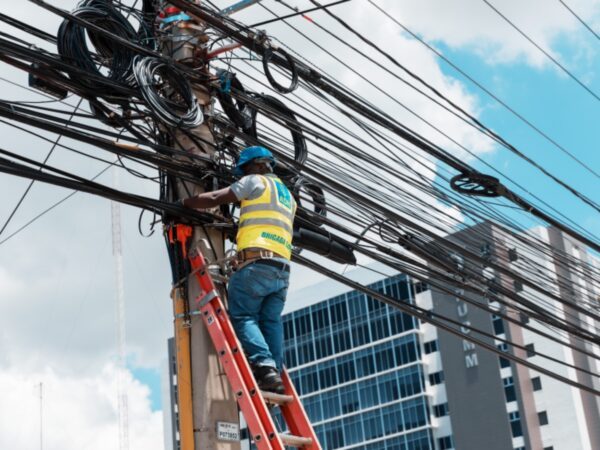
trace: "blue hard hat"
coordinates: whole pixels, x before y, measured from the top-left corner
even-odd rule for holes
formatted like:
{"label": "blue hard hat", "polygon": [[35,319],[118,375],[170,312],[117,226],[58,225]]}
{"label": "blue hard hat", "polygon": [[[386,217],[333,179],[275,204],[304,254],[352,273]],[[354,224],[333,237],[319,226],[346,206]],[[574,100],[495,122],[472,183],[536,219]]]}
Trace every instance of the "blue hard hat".
{"label": "blue hard hat", "polygon": [[242,167],[252,161],[258,159],[265,159],[273,165],[275,164],[275,159],[272,153],[267,149],[261,146],[252,146],[244,149],[241,153],[234,170],[234,175],[238,176],[242,176],[244,173]]}

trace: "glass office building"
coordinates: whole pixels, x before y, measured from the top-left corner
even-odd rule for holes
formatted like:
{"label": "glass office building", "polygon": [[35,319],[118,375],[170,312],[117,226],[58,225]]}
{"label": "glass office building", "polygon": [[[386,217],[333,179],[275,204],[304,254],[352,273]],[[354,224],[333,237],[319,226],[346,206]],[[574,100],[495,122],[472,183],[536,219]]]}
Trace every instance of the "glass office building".
{"label": "glass office building", "polygon": [[[428,400],[425,391],[425,373],[421,356],[418,320],[359,292],[352,291],[319,302],[284,315],[285,361],[323,448],[330,450],[341,448],[356,450],[434,450]],[[404,302],[414,302],[415,287],[405,275],[398,275],[370,285],[376,290]],[[418,290],[427,289],[423,284],[417,284]]]}

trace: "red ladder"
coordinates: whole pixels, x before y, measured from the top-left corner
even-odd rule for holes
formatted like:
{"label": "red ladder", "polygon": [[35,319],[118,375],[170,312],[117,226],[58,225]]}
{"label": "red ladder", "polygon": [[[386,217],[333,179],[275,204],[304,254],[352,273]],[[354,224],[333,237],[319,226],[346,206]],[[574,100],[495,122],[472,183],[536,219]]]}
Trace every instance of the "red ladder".
{"label": "red ladder", "polygon": [[[195,302],[209,333],[227,377],[236,396],[238,404],[247,423],[250,434],[258,450],[283,450],[286,446],[312,450],[321,450],[320,444],[288,374],[285,368],[281,374],[285,390],[283,395],[260,391],[249,364],[234,331],[228,315],[209,272],[207,263],[199,249],[194,249],[188,256],[192,271],[200,287],[200,292]],[[279,433],[269,412],[269,404],[279,406],[290,433]]]}

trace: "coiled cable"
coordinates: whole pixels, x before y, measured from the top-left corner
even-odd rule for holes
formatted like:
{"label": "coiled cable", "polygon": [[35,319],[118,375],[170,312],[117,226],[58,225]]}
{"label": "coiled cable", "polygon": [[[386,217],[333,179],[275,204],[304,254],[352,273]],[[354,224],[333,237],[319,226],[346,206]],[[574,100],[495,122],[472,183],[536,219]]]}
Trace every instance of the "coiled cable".
{"label": "coiled cable", "polygon": [[[293,92],[297,88],[299,79],[297,68],[295,61],[287,52],[280,48],[274,49],[269,45],[264,51],[262,59],[263,68],[266,76],[273,88],[274,88],[279,92],[285,94]],[[269,67],[269,63],[276,51],[281,54],[286,59],[289,69],[291,72],[291,79],[290,86],[285,87],[278,83],[273,76]]]}
{"label": "coiled cable", "polygon": [[[264,110],[265,114],[271,116],[275,116],[284,122],[286,127],[290,130],[294,146],[294,159],[298,164],[303,165],[306,161],[308,157],[308,151],[306,141],[300,124],[297,120],[293,111],[289,108],[282,101],[275,97],[265,94],[248,93],[247,97],[256,99],[251,106],[253,110],[253,116],[252,127],[248,132],[252,137],[257,138],[257,128],[256,115],[260,109]],[[245,97],[240,95],[242,99]]]}
{"label": "coiled cable", "polygon": [[[129,84],[134,53],[129,49],[119,45],[109,38],[89,30],[73,21],[65,20],[59,28],[57,46],[59,54],[68,62],[96,75],[104,76],[116,82]],[[130,41],[138,42],[138,34],[128,20],[106,0],[84,0],[71,14],[104,29],[117,36]],[[82,79],[78,81],[90,88],[97,87],[94,81]],[[86,37],[95,49],[95,53],[90,49]]]}
{"label": "coiled cable", "polygon": [[195,128],[203,122],[204,118],[202,111],[193,92],[190,81],[172,66],[163,61],[153,57],[146,57],[136,56],[133,63],[133,74],[141,93],[149,108],[156,117],[167,126],[185,129]]}
{"label": "coiled cable", "polygon": [[220,87],[217,92],[217,97],[226,115],[236,126],[247,134],[251,134],[251,131],[255,126],[254,122],[256,114],[250,106],[240,98],[233,99],[231,93],[231,88],[241,93],[247,93],[235,73],[230,72],[219,68],[217,72],[220,82]]}

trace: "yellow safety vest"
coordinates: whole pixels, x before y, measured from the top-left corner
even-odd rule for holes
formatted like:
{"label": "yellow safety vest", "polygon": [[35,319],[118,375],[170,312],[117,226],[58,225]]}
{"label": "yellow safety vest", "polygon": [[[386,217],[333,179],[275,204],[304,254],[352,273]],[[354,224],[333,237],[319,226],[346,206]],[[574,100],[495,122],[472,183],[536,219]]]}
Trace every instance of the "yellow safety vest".
{"label": "yellow safety vest", "polygon": [[291,258],[294,215],[296,211],[296,203],[291,193],[279,178],[259,175],[265,188],[261,196],[252,200],[242,200],[239,225],[237,236],[237,247],[238,251],[250,248],[259,248],[269,250],[289,259]]}

